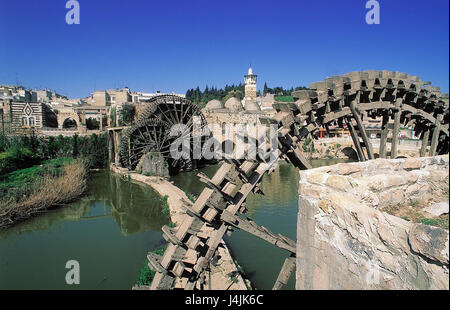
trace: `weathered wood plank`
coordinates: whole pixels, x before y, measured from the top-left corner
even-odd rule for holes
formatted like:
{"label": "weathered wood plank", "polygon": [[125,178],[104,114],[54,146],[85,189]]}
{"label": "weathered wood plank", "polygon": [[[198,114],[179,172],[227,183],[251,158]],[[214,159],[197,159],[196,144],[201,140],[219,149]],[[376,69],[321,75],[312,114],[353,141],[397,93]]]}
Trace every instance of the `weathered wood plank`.
{"label": "weathered wood plank", "polygon": [[389,118],[389,111],[383,111],[382,122],[382,130],[379,145],[379,157],[382,158],[386,158],[386,150],[387,138],[389,130],[388,126]]}
{"label": "weathered wood plank", "polygon": [[287,258],[286,258],[281,269],[276,281],[273,287],[273,290],[278,290],[288,283],[290,277],[294,269],[295,269],[296,261],[295,257],[289,257]]}
{"label": "weathered wood plank", "polygon": [[353,117],[356,121],[361,137],[363,140],[367,153],[369,159],[374,159],[374,157],[372,145],[369,138],[366,133],[364,124],[362,122],[361,117],[358,111],[357,112],[355,101],[350,101],[350,108],[352,112],[353,116]]}
{"label": "weathered wood plank", "polygon": [[362,150],[361,144],[359,140],[359,138],[355,130],[351,119],[346,119],[347,128],[348,128],[355,147],[358,155],[359,161],[366,161],[366,158],[364,153]]}
{"label": "weathered wood plank", "polygon": [[431,130],[432,129],[426,128],[423,134],[421,147],[420,152],[420,157],[422,157],[426,156],[428,146],[429,138]]}
{"label": "weathered wood plank", "polygon": [[398,153],[398,143],[400,126],[401,108],[402,99],[398,98],[395,103],[394,122],[394,123],[391,146],[391,155],[390,157],[394,159],[397,157]]}
{"label": "weathered wood plank", "polygon": [[436,116],[435,128],[433,129],[433,133],[430,148],[430,156],[435,156],[438,143],[439,135],[440,135],[441,123],[442,120],[444,115],[442,114],[438,114],[437,118]]}

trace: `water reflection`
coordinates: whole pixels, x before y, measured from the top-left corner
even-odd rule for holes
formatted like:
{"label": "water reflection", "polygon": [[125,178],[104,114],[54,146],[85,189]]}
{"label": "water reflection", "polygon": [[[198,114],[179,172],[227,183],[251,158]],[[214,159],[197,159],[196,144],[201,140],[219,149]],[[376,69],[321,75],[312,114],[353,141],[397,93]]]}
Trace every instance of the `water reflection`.
{"label": "water reflection", "polygon": [[[144,266],[147,252],[157,248],[164,242],[160,228],[169,221],[161,212],[162,206],[161,197],[149,187],[132,183],[106,171],[102,171],[92,175],[88,183],[89,190],[84,197],[68,206],[56,209],[6,230],[0,233],[0,289],[129,289],[134,285],[140,269]],[[72,259],[79,261],[81,268],[81,285],[69,286],[65,283],[66,262]]]}
{"label": "water reflection", "polygon": [[162,214],[161,209],[162,201],[159,195],[148,186],[143,186],[124,180],[119,176],[106,171],[102,171],[94,174],[89,182],[88,191],[86,195],[79,200],[65,207],[54,209],[42,215],[29,220],[4,231],[0,231],[0,238],[6,238],[11,235],[19,235],[23,233],[50,229],[55,222],[72,221],[93,221],[105,218],[113,218],[121,232],[125,236],[132,234],[149,230],[154,230],[159,231],[163,225],[167,223],[166,217]]}

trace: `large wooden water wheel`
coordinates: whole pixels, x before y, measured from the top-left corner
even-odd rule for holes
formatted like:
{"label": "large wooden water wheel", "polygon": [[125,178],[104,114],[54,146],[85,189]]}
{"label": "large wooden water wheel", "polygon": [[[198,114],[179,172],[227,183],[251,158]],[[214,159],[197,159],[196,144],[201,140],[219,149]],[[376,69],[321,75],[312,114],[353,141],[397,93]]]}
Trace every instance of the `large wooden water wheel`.
{"label": "large wooden water wheel", "polygon": [[[206,125],[206,121],[199,108],[186,99],[175,95],[161,95],[153,98],[146,102],[143,112],[138,115],[137,120],[133,125],[124,132],[120,146],[120,162],[122,166],[132,170],[136,169],[136,167],[143,155],[149,152],[158,152],[163,155],[169,167],[169,173],[174,174],[180,171],[188,171],[194,169],[198,166],[200,160],[199,156],[194,156],[194,152],[199,152],[198,147],[201,147],[206,137],[200,137],[203,130]],[[172,155],[171,148],[178,148],[179,157]],[[182,148],[182,143],[188,144],[188,153]]]}
{"label": "large wooden water wheel", "polygon": [[[365,71],[351,73],[311,84],[311,90],[294,92],[295,103],[278,103],[274,105],[277,114],[273,117],[259,118],[265,124],[278,124],[278,147],[276,155],[286,159],[299,169],[308,169],[312,166],[302,153],[301,146],[305,139],[316,131],[324,128],[328,130],[332,125],[349,130],[360,161],[377,157],[365,129],[364,118],[382,117],[380,145],[378,157],[396,158],[398,153],[400,125],[412,124],[414,132],[422,139],[421,156],[449,153],[448,122],[449,103],[443,100],[438,88],[432,87],[418,78],[404,73],[384,71]],[[274,170],[277,163],[246,159],[238,160],[226,158],[212,178],[200,173],[200,180],[207,185],[193,204],[184,206],[186,214],[182,224],[174,228],[167,226],[163,226],[163,236],[168,242],[167,248],[162,256],[152,253],[148,254],[149,267],[157,272],[150,286],[138,288],[155,290],[181,288],[190,290],[205,287],[206,272],[225,233],[230,233],[235,229],[241,229],[290,253],[282,266],[278,277],[272,289],[279,289],[288,282],[290,274],[295,270],[297,249],[296,242],[282,235],[271,232],[268,228],[259,225],[244,215],[247,211],[245,204],[246,199],[251,192],[260,193],[259,188],[263,176]],[[206,235],[200,232],[205,223],[214,229]],[[195,261],[191,260],[187,253],[193,249],[196,253]],[[391,133],[390,147],[388,151],[388,133]]]}

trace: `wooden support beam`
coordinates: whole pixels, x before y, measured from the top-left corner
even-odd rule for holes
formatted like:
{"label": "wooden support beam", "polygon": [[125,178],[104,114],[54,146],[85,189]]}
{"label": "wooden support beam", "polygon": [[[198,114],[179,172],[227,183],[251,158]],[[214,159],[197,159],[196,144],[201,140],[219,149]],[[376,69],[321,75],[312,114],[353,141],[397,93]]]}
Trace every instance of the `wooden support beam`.
{"label": "wooden support beam", "polygon": [[164,269],[165,267],[166,271],[172,261],[181,261],[184,257],[187,251],[187,250],[180,246],[169,243],[165,251],[160,263]]}
{"label": "wooden support beam", "polygon": [[194,266],[194,270],[198,273],[199,273],[205,268],[206,268],[213,256],[224,235],[227,230],[228,226],[224,223],[222,223],[221,226],[217,230],[213,232],[213,234],[210,238],[208,244],[208,249],[206,254],[203,258],[198,260],[197,264]]}
{"label": "wooden support beam", "polygon": [[352,112],[353,116],[353,117],[356,121],[361,137],[363,140],[367,153],[369,159],[374,159],[374,157],[372,145],[369,138],[366,133],[364,125],[362,122],[360,113],[357,111],[355,101],[353,100],[351,101],[350,102],[350,108]]}
{"label": "wooden support beam", "polygon": [[293,153],[287,153],[287,154],[290,158],[291,162],[299,168],[303,170],[310,169],[312,169],[312,166],[308,159],[303,155],[298,146],[301,145],[297,142],[293,148],[292,149]]}
{"label": "wooden support beam", "polygon": [[174,277],[168,274],[165,274],[157,272],[155,275],[150,287],[151,290],[170,290],[172,287],[173,283],[175,279]]}
{"label": "wooden support beam", "polygon": [[245,231],[259,238],[277,246],[281,248],[289,251],[295,254],[296,250],[296,246],[295,242],[282,235],[275,236],[275,235],[266,229],[264,229],[253,221],[247,220],[235,215],[233,215],[226,211],[222,213],[221,219],[225,222],[237,228]]}
{"label": "wooden support beam", "polygon": [[427,150],[429,139],[430,134],[431,130],[432,129],[428,128],[426,130],[425,128],[422,139],[422,143],[420,151],[420,157],[422,157],[426,156],[427,152]]}
{"label": "wooden support beam", "polygon": [[347,128],[348,128],[354,144],[359,158],[359,161],[366,161],[366,158],[361,146],[361,144],[358,136],[355,130],[351,119],[346,119]]}
{"label": "wooden support beam", "polygon": [[401,108],[402,99],[398,98],[395,103],[394,121],[394,125],[392,138],[391,147],[391,158],[394,159],[397,157],[398,153],[398,138],[400,126]]}
{"label": "wooden support beam", "polygon": [[169,242],[175,245],[180,245],[184,244],[176,237],[176,231],[172,228],[166,225],[165,224],[162,228],[163,236],[164,239]]}
{"label": "wooden support beam", "polygon": [[296,261],[295,257],[290,257],[286,258],[281,269],[276,281],[273,287],[273,290],[280,290],[283,286],[287,284],[292,273],[295,268],[296,262]]}
{"label": "wooden support beam", "polygon": [[181,277],[186,267],[181,261],[178,261],[175,265],[173,269],[174,276],[175,274],[177,277]]}
{"label": "wooden support beam", "polygon": [[194,216],[192,217],[187,217],[181,224],[178,228],[176,234],[176,236],[179,240],[183,240],[188,233],[193,235],[199,232],[204,223],[200,218]]}
{"label": "wooden support beam", "polygon": [[388,126],[389,118],[389,111],[385,110],[383,111],[382,122],[382,130],[379,145],[379,157],[382,158],[386,158],[386,149],[387,138],[389,130]]}
{"label": "wooden support beam", "polygon": [[157,272],[166,273],[168,272],[162,267],[160,263],[162,259],[162,256],[156,254],[151,252],[149,252],[147,256],[147,258],[149,262],[148,264],[149,268]]}
{"label": "wooden support beam", "polygon": [[441,129],[441,122],[443,118],[444,115],[442,114],[438,114],[436,118],[435,127],[433,130],[433,132],[430,149],[430,156],[435,156],[439,138],[440,133]]}

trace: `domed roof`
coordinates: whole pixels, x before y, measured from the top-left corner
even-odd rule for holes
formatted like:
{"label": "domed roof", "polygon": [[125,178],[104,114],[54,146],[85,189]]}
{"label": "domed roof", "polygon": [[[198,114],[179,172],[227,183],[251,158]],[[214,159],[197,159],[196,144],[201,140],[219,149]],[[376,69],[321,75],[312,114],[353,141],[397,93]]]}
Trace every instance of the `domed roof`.
{"label": "domed roof", "polygon": [[247,101],[245,104],[245,110],[248,111],[261,111],[261,109],[259,105],[255,102],[251,101]]}
{"label": "domed roof", "polygon": [[232,111],[241,111],[243,110],[241,102],[235,97],[232,97],[228,99],[225,104],[225,108],[226,108]]}
{"label": "domed roof", "polygon": [[223,103],[221,101],[214,99],[208,102],[205,107],[208,111],[209,110],[223,109],[224,107]]}

